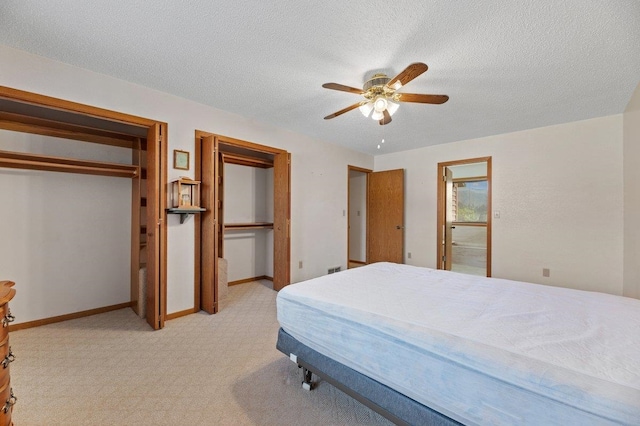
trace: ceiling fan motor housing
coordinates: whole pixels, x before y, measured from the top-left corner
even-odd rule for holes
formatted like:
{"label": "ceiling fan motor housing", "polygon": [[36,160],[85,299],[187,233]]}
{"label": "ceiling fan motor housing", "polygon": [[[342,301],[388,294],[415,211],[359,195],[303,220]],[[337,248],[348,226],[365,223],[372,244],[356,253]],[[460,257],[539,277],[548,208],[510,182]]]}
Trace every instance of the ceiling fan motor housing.
{"label": "ceiling fan motor housing", "polygon": [[378,86],[384,86],[387,82],[391,80],[387,75],[382,73],[378,73],[378,74],[373,75],[369,80],[364,83],[363,90],[367,91],[372,88]]}

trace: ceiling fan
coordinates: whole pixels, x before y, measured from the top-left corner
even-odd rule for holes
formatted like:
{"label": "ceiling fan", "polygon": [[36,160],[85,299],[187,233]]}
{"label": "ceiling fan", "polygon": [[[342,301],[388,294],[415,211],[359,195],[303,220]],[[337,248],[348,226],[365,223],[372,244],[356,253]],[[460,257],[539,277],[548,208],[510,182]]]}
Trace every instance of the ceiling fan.
{"label": "ceiling fan", "polygon": [[429,67],[423,63],[417,62],[411,64],[391,80],[386,74],[380,73],[374,75],[364,84],[363,89],[356,88],[334,83],[325,83],[321,87],[363,95],[365,99],[327,116],[325,120],[331,119],[354,109],[358,107],[365,117],[371,116],[373,120],[378,120],[381,126],[391,122],[391,117],[397,110],[399,106],[398,102],[411,102],[416,103],[439,104],[444,103],[450,98],[446,95],[398,93],[399,89],[426,71]]}

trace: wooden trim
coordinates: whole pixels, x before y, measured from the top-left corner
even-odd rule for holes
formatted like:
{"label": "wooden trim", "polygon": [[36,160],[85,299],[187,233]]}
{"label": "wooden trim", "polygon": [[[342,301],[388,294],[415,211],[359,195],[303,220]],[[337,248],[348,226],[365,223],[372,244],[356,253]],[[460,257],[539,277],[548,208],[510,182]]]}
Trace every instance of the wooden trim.
{"label": "wooden trim", "polygon": [[196,259],[196,263],[199,280],[194,283],[194,302],[198,303],[193,307],[201,309],[210,314],[217,313],[217,275],[218,271],[217,232],[218,227],[217,220],[218,211],[216,203],[217,197],[216,167],[217,157],[214,135],[195,130],[195,150],[196,154],[195,173],[196,179],[201,181],[201,207],[208,209],[196,217],[197,225],[195,239],[199,255]]}
{"label": "wooden trim", "polygon": [[[132,302],[132,308],[136,314],[140,315],[139,302],[140,278],[140,260],[141,249],[147,244],[142,242],[140,228],[141,230],[141,207],[143,203],[141,196],[141,181],[140,176],[136,176],[132,181],[131,204],[131,247],[130,270],[130,298]],[[140,166],[141,160],[140,142],[139,138],[132,148],[132,164]]]}
{"label": "wooden trim", "polygon": [[232,153],[224,153],[222,158],[224,163],[239,165],[254,167],[265,168],[273,168],[273,161],[269,160],[246,156],[240,154]]}
{"label": "wooden trim", "polygon": [[487,180],[487,176],[476,176],[472,177],[456,178],[452,179],[453,184],[454,183],[463,182],[475,182],[480,181]]}
{"label": "wooden trim", "polygon": [[133,302],[126,302],[124,303],[98,308],[52,317],[17,324],[9,325],[9,330],[10,332],[60,322],[94,315],[131,307]]}
{"label": "wooden trim", "polygon": [[[160,152],[156,153],[161,157],[158,163],[160,167],[159,180],[156,184],[156,188],[160,191],[159,198],[160,224],[159,228],[161,245],[158,255],[159,255],[158,261],[160,270],[159,274],[160,286],[161,320],[160,325],[163,329],[167,311],[167,265],[168,241],[167,222],[168,214],[166,209],[169,184],[168,179],[168,162],[169,164],[168,136],[169,132],[168,127],[168,123],[160,123],[161,134],[160,147]],[[147,157],[147,167],[150,159]]]}
{"label": "wooden trim", "polygon": [[[282,149],[272,147],[242,140],[226,136],[200,130],[196,130],[196,134],[200,136],[200,137],[215,136],[218,142],[224,144],[237,146],[245,148],[251,150],[264,153],[274,154],[287,153],[287,151]],[[221,150],[224,152],[224,149]]]}
{"label": "wooden trim", "polygon": [[[201,215],[193,215],[197,218],[194,219],[194,305],[193,309],[195,313],[201,309],[201,293],[200,289],[202,277],[201,273],[202,239],[202,220]],[[202,141],[197,130],[194,139],[194,172],[195,180],[202,181],[202,170],[201,166],[202,160]]]}
{"label": "wooden trim", "polygon": [[492,219],[493,215],[492,204],[492,157],[487,157],[486,161],[487,165],[487,190],[488,194],[487,207],[487,252],[487,263],[486,267],[487,271],[487,277],[492,277]]}
{"label": "wooden trim", "polygon": [[158,121],[145,118],[78,103],[48,96],[11,88],[4,86],[0,86],[0,98],[9,99],[40,106],[77,113],[98,118],[145,127],[149,127]]}
{"label": "wooden trim", "polygon": [[199,312],[199,310],[194,308],[184,310],[165,315],[165,320],[171,320],[185,316],[195,313]]}
{"label": "wooden trim", "polygon": [[0,128],[7,130],[54,137],[75,140],[90,142],[126,148],[131,148],[133,141],[133,136],[123,137],[117,134],[111,134],[107,132],[101,132],[70,124],[58,124],[54,121],[34,118],[6,112],[0,112]]}
{"label": "wooden trim", "polygon": [[273,229],[274,224],[266,222],[260,222],[256,223],[242,223],[224,224],[224,230],[234,230],[257,229]]}
{"label": "wooden trim", "polygon": [[[245,148],[250,150],[264,153],[277,154],[284,154],[288,151],[281,149],[272,147],[242,140],[233,138],[227,136],[221,135],[215,135],[219,144],[224,144],[237,146]],[[220,150],[224,152],[224,149]]]}
{"label": "wooden trim", "polygon": [[273,278],[265,275],[261,276],[255,277],[249,278],[228,282],[228,286],[232,286],[247,283],[256,281],[261,280],[266,280],[273,281]]}
{"label": "wooden trim", "polygon": [[[445,162],[442,162],[438,163],[439,166],[446,167],[457,165],[471,164],[476,163],[489,162],[491,159],[490,155],[486,157],[481,157],[461,160],[457,160]],[[490,171],[488,166],[487,171],[487,177],[491,176],[490,175],[489,171]]]}
{"label": "wooden trim", "polygon": [[362,265],[366,265],[366,262],[354,260],[349,259],[348,262],[350,263]]}
{"label": "wooden trim", "polygon": [[365,168],[349,165],[348,166],[348,171],[351,170],[365,173],[369,173],[373,172],[373,170]]}
{"label": "wooden trim", "polygon": [[290,284],[290,271],[291,267],[290,262],[291,251],[290,247],[291,237],[291,204],[290,200],[291,192],[291,159],[290,154],[285,152],[275,156],[274,161],[273,186],[274,233],[273,234],[273,268],[274,282],[273,289],[278,291]]}
{"label": "wooden trim", "polygon": [[139,167],[134,165],[127,165],[116,163],[110,163],[49,156],[34,154],[22,153],[6,151],[0,151],[0,167],[61,172],[95,175],[130,178],[133,178],[139,175]]}
{"label": "wooden trim", "polygon": [[453,225],[458,226],[469,226],[486,227],[488,223],[484,222],[459,222],[455,221],[457,222],[452,222]]}

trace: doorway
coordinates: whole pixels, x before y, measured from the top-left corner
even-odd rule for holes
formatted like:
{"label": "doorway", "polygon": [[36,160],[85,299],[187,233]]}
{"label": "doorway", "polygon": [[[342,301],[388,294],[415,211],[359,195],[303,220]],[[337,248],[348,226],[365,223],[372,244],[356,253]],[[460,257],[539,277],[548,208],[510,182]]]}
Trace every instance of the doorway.
{"label": "doorway", "polygon": [[347,209],[348,227],[348,234],[347,245],[348,257],[347,262],[348,268],[358,267],[366,264],[367,258],[367,175],[373,171],[353,166],[348,166],[348,205]]}
{"label": "doorway", "polygon": [[[348,166],[349,190],[354,183],[354,193],[348,192],[349,221],[347,234],[348,238],[348,249],[349,261],[352,254],[357,252],[350,247],[359,244],[357,255],[361,258],[366,253],[365,260],[357,263],[348,263],[349,267],[378,262],[384,262],[403,263],[404,257],[404,169],[399,169],[375,172],[365,169]],[[362,232],[351,235],[351,218],[359,222],[359,226],[364,227],[364,244]],[[362,201],[356,199],[363,197],[362,191],[366,194],[365,219],[357,216],[358,206],[362,207]],[[356,183],[356,179],[361,179],[366,175],[366,183],[360,182]],[[351,208],[352,203],[356,208]],[[353,175],[354,181],[350,181]]]}
{"label": "doorway", "polygon": [[438,164],[438,249],[437,268],[479,276],[491,276],[491,156],[447,162]]}

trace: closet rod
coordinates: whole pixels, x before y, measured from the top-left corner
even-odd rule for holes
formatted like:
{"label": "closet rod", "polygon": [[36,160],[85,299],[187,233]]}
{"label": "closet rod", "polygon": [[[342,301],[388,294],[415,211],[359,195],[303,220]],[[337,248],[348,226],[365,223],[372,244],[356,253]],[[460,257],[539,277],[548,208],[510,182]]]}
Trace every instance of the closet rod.
{"label": "closet rod", "polygon": [[0,151],[0,167],[37,170],[72,173],[107,176],[118,177],[133,178],[139,175],[139,167],[132,165],[126,165],[115,163],[110,163],[48,156],[4,151]]}

